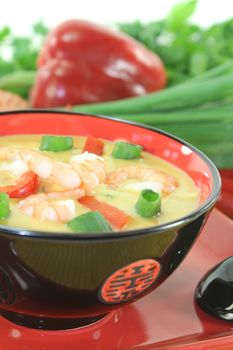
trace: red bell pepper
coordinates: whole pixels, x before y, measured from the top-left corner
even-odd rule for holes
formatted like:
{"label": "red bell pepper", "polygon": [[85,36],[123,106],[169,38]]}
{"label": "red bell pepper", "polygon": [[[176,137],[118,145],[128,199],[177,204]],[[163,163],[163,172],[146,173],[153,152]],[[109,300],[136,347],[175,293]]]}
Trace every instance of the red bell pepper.
{"label": "red bell pepper", "polygon": [[0,192],[4,192],[8,194],[10,198],[23,198],[33,193],[35,193],[38,188],[39,183],[39,179],[37,175],[31,171],[28,171],[20,176],[15,185],[0,187]]}
{"label": "red bell pepper", "polygon": [[84,147],[83,152],[87,151],[88,152],[93,153],[100,156],[103,154],[103,150],[104,146],[103,142],[97,138],[96,138],[92,136],[87,136],[87,138]]}
{"label": "red bell pepper", "polygon": [[38,72],[31,96],[31,105],[34,107],[49,107],[79,104],[91,102],[111,101],[128,97],[141,95],[162,89],[166,83],[166,76],[164,67],[159,57],[147,49],[138,42],[124,34],[114,32],[101,26],[82,20],[70,20],[61,24],[49,33],[44,45],[38,58]]}
{"label": "red bell pepper", "polygon": [[113,226],[119,229],[120,229],[125,226],[126,226],[130,219],[130,216],[125,213],[119,209],[106,203],[98,201],[94,196],[86,196],[84,197],[79,199],[79,203],[94,211],[97,211],[102,214],[107,221]]}

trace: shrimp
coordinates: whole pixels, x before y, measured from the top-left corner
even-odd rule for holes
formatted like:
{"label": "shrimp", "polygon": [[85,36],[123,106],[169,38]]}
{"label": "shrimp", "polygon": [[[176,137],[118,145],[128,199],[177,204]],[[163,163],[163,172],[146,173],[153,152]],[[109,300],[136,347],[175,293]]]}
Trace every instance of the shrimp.
{"label": "shrimp", "polygon": [[23,99],[19,96],[15,94],[7,92],[7,91],[0,90],[0,111],[6,111],[18,109],[22,109],[29,108],[29,103],[25,100]]}
{"label": "shrimp", "polygon": [[[138,167],[134,166],[128,166],[130,167],[120,168],[109,174],[107,178],[107,182],[110,186],[114,187],[118,187],[121,183],[128,179],[136,179],[144,182],[137,184],[135,184],[134,187],[139,189],[148,188],[155,188],[157,192],[162,192],[162,195],[165,196],[174,191],[178,187],[178,183],[177,179],[170,175],[162,171],[151,168]],[[133,184],[127,186],[133,188]]]}
{"label": "shrimp", "polygon": [[38,194],[30,195],[25,199],[18,202],[18,208],[23,214],[40,219],[40,220],[44,221],[46,220],[58,222],[65,223],[75,217],[75,201],[71,199],[63,200],[54,200],[54,197],[49,194],[40,193]]}
{"label": "shrimp", "polygon": [[84,153],[71,157],[70,162],[71,165],[73,170],[79,174],[79,175],[82,180],[82,188],[87,191],[91,190],[99,184],[105,182],[106,177],[106,173],[104,165],[104,158],[92,153],[84,152]]}
{"label": "shrimp", "polygon": [[17,150],[9,147],[1,147],[0,150],[0,160],[3,161],[10,161],[10,163],[5,163],[1,164],[1,170],[6,171],[16,176],[20,176],[24,173],[28,171],[29,169],[25,163],[21,158]]}
{"label": "shrimp", "polygon": [[8,170],[13,174],[18,176],[27,171],[31,170],[41,178],[52,184],[55,184],[61,186],[65,189],[72,189],[81,188],[87,191],[92,189],[97,185],[105,181],[106,176],[104,160],[103,158],[94,154],[86,152],[82,154],[71,157],[69,164],[55,160],[43,155],[38,152],[25,149],[21,149],[5,147],[0,147],[0,160],[6,160],[11,161],[11,164],[4,164],[0,169]]}

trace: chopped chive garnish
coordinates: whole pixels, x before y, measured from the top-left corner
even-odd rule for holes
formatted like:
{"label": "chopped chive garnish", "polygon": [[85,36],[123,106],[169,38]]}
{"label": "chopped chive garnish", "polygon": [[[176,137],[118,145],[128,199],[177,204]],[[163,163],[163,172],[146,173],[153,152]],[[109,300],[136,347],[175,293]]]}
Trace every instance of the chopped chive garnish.
{"label": "chopped chive garnish", "polygon": [[160,194],[149,189],[143,189],[141,193],[139,198],[135,206],[136,212],[143,217],[152,217],[159,213],[161,209],[161,199]]}
{"label": "chopped chive garnish", "polygon": [[0,219],[5,219],[9,216],[10,210],[9,202],[9,198],[7,194],[3,192],[0,192]]}
{"label": "chopped chive garnish", "polygon": [[40,150],[45,151],[50,151],[55,152],[64,151],[72,149],[73,145],[73,138],[68,136],[58,136],[44,135],[42,138],[40,145]]}
{"label": "chopped chive garnish", "polygon": [[75,232],[81,232],[79,233],[86,232],[107,232],[112,231],[111,227],[109,224],[99,212],[95,211],[91,211],[91,212],[86,213],[76,217],[68,222],[67,224],[70,229]]}
{"label": "chopped chive garnish", "polygon": [[135,159],[140,158],[141,154],[142,147],[139,145],[123,142],[117,142],[114,147],[113,152],[112,150],[112,155],[114,158],[123,159]]}

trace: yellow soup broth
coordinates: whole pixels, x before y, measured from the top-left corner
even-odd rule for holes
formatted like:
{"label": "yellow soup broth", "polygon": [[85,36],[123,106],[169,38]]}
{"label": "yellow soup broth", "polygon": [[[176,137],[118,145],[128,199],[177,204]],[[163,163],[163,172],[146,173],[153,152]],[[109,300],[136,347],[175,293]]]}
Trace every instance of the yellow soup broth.
{"label": "yellow soup broth", "polygon": [[[88,194],[96,197],[99,201],[104,202],[118,208],[130,216],[130,220],[124,230],[140,229],[166,223],[175,220],[188,214],[197,208],[200,200],[200,194],[192,179],[183,171],[171,164],[153,155],[143,151],[141,158],[131,160],[117,159],[113,158],[111,154],[114,146],[114,142],[103,140],[104,144],[104,151],[102,156],[105,161],[105,168],[108,173],[120,168],[124,168],[130,166],[151,168],[159,170],[175,177],[178,181],[179,185],[173,192],[166,196],[162,197],[161,208],[161,213],[151,218],[145,218],[136,213],[135,204],[140,196],[141,190],[133,186],[140,181],[132,178],[124,181],[116,188],[112,188],[108,184],[104,183],[98,185]],[[21,149],[23,148],[33,150],[53,159],[68,163],[71,156],[81,153],[85,143],[86,137],[74,136],[73,139],[74,146],[71,150],[59,152],[38,151],[42,136],[40,135],[14,135],[12,136],[2,136],[0,144],[1,147],[17,148]],[[21,213],[18,207],[18,202],[23,199],[14,199],[10,198],[10,214],[8,218],[0,221],[1,224],[13,227],[17,227],[32,230],[67,232],[71,232],[70,228],[64,223],[42,220]],[[0,160],[0,187],[14,183],[14,177],[8,172],[3,169],[4,160]],[[75,206],[76,216],[86,213],[90,210],[75,200]],[[59,190],[59,185],[57,188],[50,185],[45,182],[41,181],[39,191],[47,190],[54,191]],[[118,230],[113,228],[116,232]]]}

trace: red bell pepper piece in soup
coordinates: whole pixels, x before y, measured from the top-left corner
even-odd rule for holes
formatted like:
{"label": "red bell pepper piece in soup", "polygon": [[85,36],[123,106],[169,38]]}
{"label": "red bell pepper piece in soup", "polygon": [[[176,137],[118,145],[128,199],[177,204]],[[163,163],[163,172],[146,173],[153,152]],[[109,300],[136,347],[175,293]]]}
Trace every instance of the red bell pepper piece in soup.
{"label": "red bell pepper piece in soup", "polygon": [[107,221],[114,227],[120,229],[127,225],[130,219],[130,216],[125,213],[121,210],[115,207],[103,202],[98,201],[95,197],[91,196],[86,196],[79,199],[79,203],[85,206],[91,210],[93,211],[97,211],[102,214]]}
{"label": "red bell pepper piece in soup", "polygon": [[36,174],[31,171],[29,171],[21,175],[14,185],[4,186],[5,187],[0,187],[0,192],[4,192],[8,194],[10,198],[24,198],[31,194],[35,193],[38,188],[39,184],[39,178]]}
{"label": "red bell pepper piece in soup", "polygon": [[70,20],[61,24],[49,33],[44,45],[38,58],[38,72],[31,96],[31,105],[34,107],[49,107],[79,104],[94,102],[108,101],[120,99],[128,97],[141,95],[162,89],[166,83],[166,76],[164,67],[162,62],[158,56],[144,47],[138,42],[124,34],[115,32],[87,21],[79,20]]}
{"label": "red bell pepper piece in soup", "polygon": [[102,141],[97,138],[96,138],[92,136],[87,136],[83,151],[83,152],[87,151],[88,152],[93,153],[100,156],[103,154],[104,145]]}

